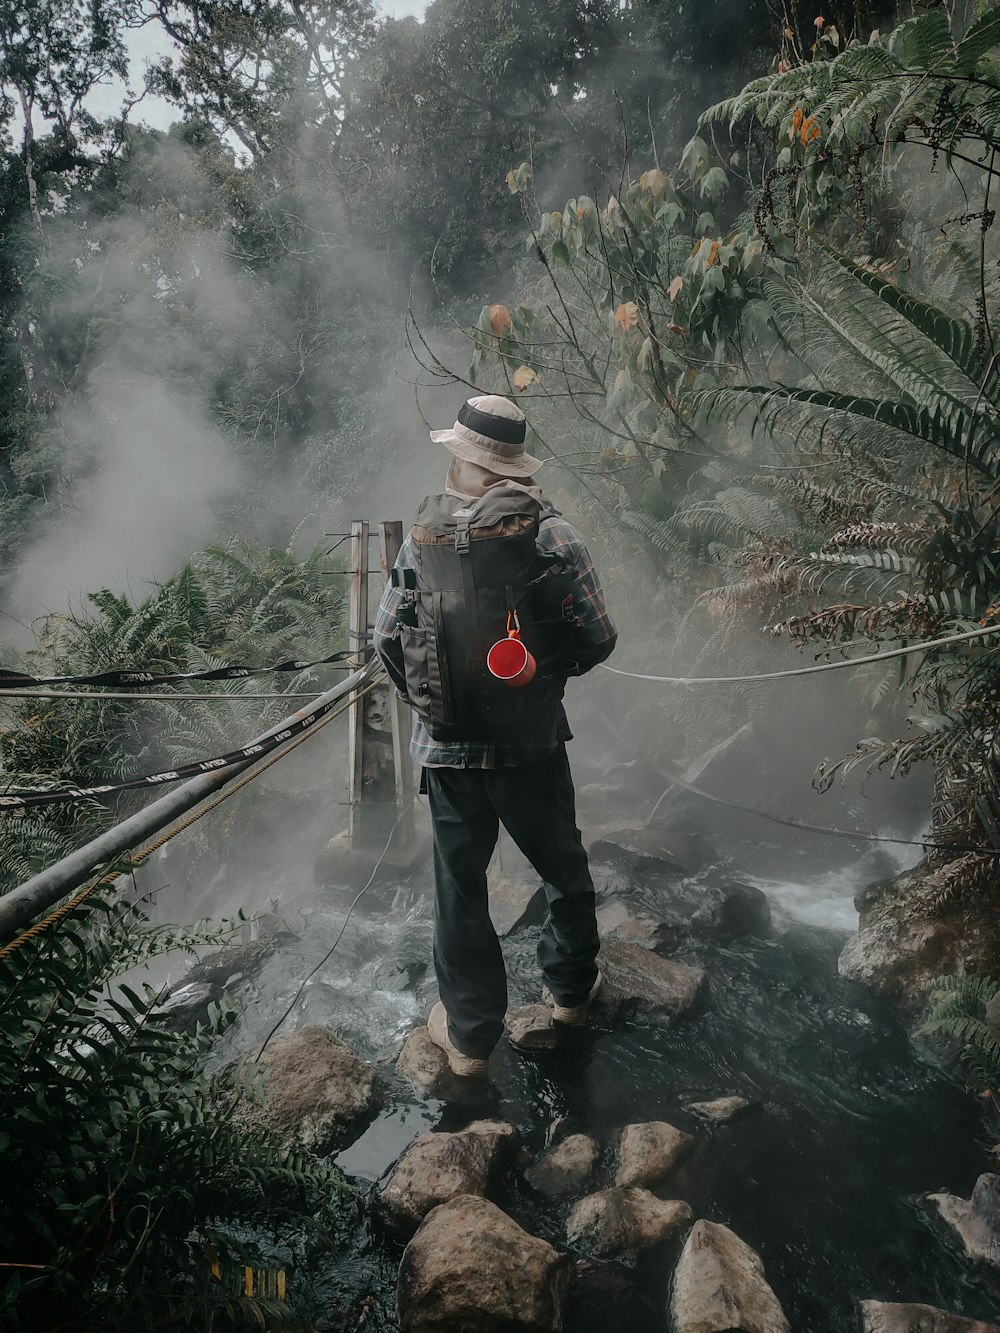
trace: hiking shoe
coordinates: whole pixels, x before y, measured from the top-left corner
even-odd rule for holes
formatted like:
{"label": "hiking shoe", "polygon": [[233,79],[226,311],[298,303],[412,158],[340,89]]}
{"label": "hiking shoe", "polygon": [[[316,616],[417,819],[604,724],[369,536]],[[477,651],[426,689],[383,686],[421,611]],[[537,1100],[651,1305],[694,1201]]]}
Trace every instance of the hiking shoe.
{"label": "hiking shoe", "polygon": [[457,1050],[451,1041],[449,1034],[447,1013],[442,1002],[438,1000],[432,1008],[427,1021],[427,1028],[432,1042],[445,1052],[452,1073],[461,1078],[478,1078],[485,1077],[487,1070],[487,1060],[470,1057]]}
{"label": "hiking shoe", "polygon": [[600,992],[603,981],[602,973],[598,971],[597,976],[586,998],[581,1003],[572,1006],[560,1005],[547,987],[543,991],[543,1000],[552,1007],[554,1021],[565,1025],[578,1026],[583,1025],[586,1021],[591,1004]]}

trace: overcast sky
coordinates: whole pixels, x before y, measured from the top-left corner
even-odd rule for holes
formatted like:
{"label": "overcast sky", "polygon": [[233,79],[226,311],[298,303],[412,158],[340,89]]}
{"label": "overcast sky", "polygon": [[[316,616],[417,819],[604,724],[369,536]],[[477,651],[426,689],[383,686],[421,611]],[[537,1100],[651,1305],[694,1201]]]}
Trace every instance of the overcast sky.
{"label": "overcast sky", "polygon": [[[170,43],[158,25],[151,24],[146,28],[130,33],[128,44],[133,66],[133,85],[141,88],[143,68],[147,60],[169,53]],[[147,97],[134,112],[135,117],[158,129],[165,129],[178,118],[178,110],[160,98]],[[109,84],[94,92],[88,100],[88,108],[99,117],[109,116],[119,110],[122,99],[121,85]],[[421,18],[429,0],[381,0],[378,7],[383,14],[397,18],[410,15]]]}

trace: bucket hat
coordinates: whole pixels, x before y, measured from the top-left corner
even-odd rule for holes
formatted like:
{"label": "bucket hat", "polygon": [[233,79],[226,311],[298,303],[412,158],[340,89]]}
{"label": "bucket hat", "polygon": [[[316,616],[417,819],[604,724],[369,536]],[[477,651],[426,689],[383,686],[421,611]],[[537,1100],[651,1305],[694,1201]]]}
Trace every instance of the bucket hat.
{"label": "bucket hat", "polygon": [[455,457],[475,464],[499,475],[513,478],[532,476],[545,462],[525,452],[526,421],[523,412],[510,400],[500,395],[481,395],[468,399],[459,410],[456,422],[450,429],[430,431],[431,440],[446,446]]}

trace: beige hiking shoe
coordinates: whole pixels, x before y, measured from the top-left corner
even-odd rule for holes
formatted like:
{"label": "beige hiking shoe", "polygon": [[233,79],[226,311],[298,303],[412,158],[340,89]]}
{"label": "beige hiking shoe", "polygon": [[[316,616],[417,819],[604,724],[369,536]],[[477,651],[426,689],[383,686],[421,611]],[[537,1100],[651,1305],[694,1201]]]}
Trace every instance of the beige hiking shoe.
{"label": "beige hiking shoe", "polygon": [[450,1040],[447,1015],[443,1002],[437,1001],[432,1008],[427,1021],[427,1028],[432,1042],[445,1052],[452,1073],[461,1078],[484,1078],[487,1071],[487,1060],[467,1056],[457,1050]]}
{"label": "beige hiking shoe", "polygon": [[586,1021],[590,1007],[600,991],[603,983],[603,975],[599,970],[595,981],[585,1000],[574,1006],[560,1005],[547,987],[543,991],[543,1001],[552,1007],[554,1021],[565,1025],[582,1026]]}

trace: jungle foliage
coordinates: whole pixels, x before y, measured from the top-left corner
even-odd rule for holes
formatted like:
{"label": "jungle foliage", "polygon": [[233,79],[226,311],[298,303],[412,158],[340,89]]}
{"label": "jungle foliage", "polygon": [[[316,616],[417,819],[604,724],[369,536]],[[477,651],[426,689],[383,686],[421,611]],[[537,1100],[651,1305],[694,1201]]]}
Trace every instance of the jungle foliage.
{"label": "jungle foliage", "polygon": [[992,978],[949,976],[935,979],[928,987],[928,1009],[918,1033],[936,1043],[957,1047],[970,1089],[988,1101],[994,1114],[999,1108],[1000,1086],[1000,982]]}
{"label": "jungle foliage", "polygon": [[[95,673],[112,668],[191,673],[226,665],[258,667],[325,656],[342,646],[343,582],[319,548],[300,560],[288,549],[259,549],[237,542],[195,553],[184,569],[136,603],[105,588],[90,595],[87,609],[43,618],[38,627],[37,647],[26,656],[25,669],[51,675]],[[309,671],[289,676],[251,676],[200,687],[194,681],[173,690],[196,695],[200,689],[227,702],[186,700],[149,702],[108,698],[21,700],[7,704],[16,724],[0,732],[0,772],[19,786],[45,789],[110,781],[231,750],[240,738],[247,741],[293,710],[288,702],[244,699],[247,694],[301,692],[318,683]],[[140,791],[43,807],[7,821],[0,849],[0,889],[7,890],[145,803],[148,797]],[[200,864],[201,874],[210,875],[225,845]],[[241,819],[252,822],[255,804],[241,805]]]}
{"label": "jungle foliage", "polygon": [[[400,443],[398,389],[386,367],[409,309],[411,341],[436,381],[454,382],[427,340],[435,288],[469,321],[473,383],[513,391],[528,409],[537,447],[556,455],[566,489],[620,563],[619,605],[640,602],[648,637],[630,636],[635,665],[699,669],[720,652],[752,658],[762,624],[824,653],[907,642],[996,620],[998,467],[994,223],[1000,9],[848,4],[797,17],[776,0],[529,5],[518,0],[434,0],[423,23],[381,20],[369,4],[102,0],[0,1],[0,322],[0,589],[31,545],[71,520],[80,491],[134,447],[129,404],[161,404],[175,437],[193,437],[242,469],[219,501],[219,529],[256,537],[203,550],[146,595],[102,588],[81,611],[44,615],[27,665],[54,674],[125,665],[170,669],[320,655],[338,646],[342,592],[317,551],[302,560],[272,543],[307,502],[324,510],[366,491]],[[6,1279],[4,1316],[41,1328],[57,1305],[82,1327],[135,1327],[167,1317],[189,1328],[276,1322],[288,1308],[238,1294],[241,1265],[267,1265],[239,1224],[334,1240],[345,1196],[335,1171],[291,1156],[226,1113],[240,1092],[231,1074],[205,1075],[205,1060],[233,1017],[224,1009],[194,1039],[172,1035],[155,1017],[159,997],[126,977],[164,951],[195,948],[215,935],[151,928],[136,903],[92,900],[0,963],[9,1255],[24,1267]],[[112,700],[18,705],[0,736],[4,781],[28,787],[111,776],[222,750],[286,710],[241,699],[257,682],[226,684],[226,703],[126,706]],[[820,775],[824,782],[855,764],[936,765],[938,837],[995,847],[1000,793],[993,724],[1000,678],[995,651],[939,653],[908,673],[918,701],[906,736],[872,743]],[[86,801],[4,824],[0,873],[5,889],[132,808],[130,796],[113,805]],[[109,74],[126,75],[125,31],[155,22],[173,45],[149,80],[179,111],[169,132],[150,130],[130,93],[116,116],[94,117],[87,100]],[[688,697],[666,702],[686,728],[728,727],[749,704],[747,691],[709,719]],[[983,990],[942,1016],[968,1044],[992,997]],[[896,677],[870,674],[872,702],[887,701]]]}
{"label": "jungle foliage", "polygon": [[[607,181],[608,204],[580,194],[554,212],[536,207],[530,162],[512,169],[507,184],[523,201],[537,273],[527,277],[519,304],[484,306],[472,340],[471,380],[495,372],[541,424],[551,398],[572,402],[591,448],[574,461],[614,493],[620,524],[643,537],[662,571],[686,580],[711,644],[753,626],[837,653],[848,642],[873,650],[993,624],[998,610],[998,363],[993,331],[998,284],[994,246],[1000,9],[977,4],[966,20],[943,8],[911,18],[891,32],[852,37],[818,17],[811,47],[799,48],[789,28],[773,72],[707,111],[671,175],[657,165]],[[902,773],[924,759],[936,768],[935,834],[966,845],[1000,846],[1000,776],[994,726],[1000,658],[987,643],[915,658],[906,677],[915,699],[906,736],[865,742],[856,752],[818,770],[821,787],[859,766]]]}
{"label": "jungle foliage", "polygon": [[216,1005],[194,1035],[177,1034],[159,1012],[164,990],[138,979],[152,961],[222,943],[232,934],[222,926],[182,928],[149,926],[141,903],[92,896],[65,916],[58,929],[42,933],[0,960],[0,1100],[5,1177],[0,1242],[6,1262],[0,1288],[0,1316],[5,1327],[32,1333],[39,1329],[240,1328],[287,1323],[290,1307],[282,1300],[248,1292],[244,1270],[274,1268],[273,1251],[261,1249],[269,1235],[278,1246],[335,1246],[352,1212],[352,1192],[337,1168],[290,1150],[243,1111],[261,1095],[248,1066],[231,1065],[207,1074],[204,1061],[238,1016],[231,1004]]}

